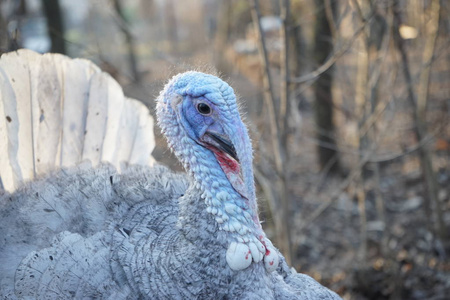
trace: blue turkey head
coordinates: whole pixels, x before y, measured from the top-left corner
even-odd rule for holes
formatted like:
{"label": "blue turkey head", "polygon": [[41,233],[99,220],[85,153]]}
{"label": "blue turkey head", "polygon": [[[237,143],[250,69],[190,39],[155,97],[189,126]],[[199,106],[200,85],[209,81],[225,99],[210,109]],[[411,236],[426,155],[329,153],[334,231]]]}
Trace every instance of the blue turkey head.
{"label": "blue turkey head", "polygon": [[[212,158],[210,154],[214,155],[214,159],[219,165],[234,190],[247,199],[255,199],[252,165],[252,152],[251,145],[247,130],[240,117],[233,90],[227,83],[214,76],[197,72],[187,72],[174,77],[161,94],[158,101],[158,120],[161,127],[168,139],[169,144],[175,153],[189,171],[195,172],[195,165]],[[188,152],[190,141],[198,145],[192,145],[194,153]],[[189,137],[189,142],[182,137]],[[192,161],[193,156],[197,157]]]}

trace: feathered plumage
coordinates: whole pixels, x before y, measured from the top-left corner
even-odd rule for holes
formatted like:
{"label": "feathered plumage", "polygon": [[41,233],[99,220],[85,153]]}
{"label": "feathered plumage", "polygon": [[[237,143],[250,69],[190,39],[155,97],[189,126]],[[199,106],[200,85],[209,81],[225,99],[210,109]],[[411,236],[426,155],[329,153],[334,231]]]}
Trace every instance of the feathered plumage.
{"label": "feathered plumage", "polygon": [[59,168],[74,166],[85,160],[89,160],[95,166],[102,161],[107,161],[120,169],[120,163],[128,163],[150,165],[154,162],[151,153],[154,147],[153,130],[153,121],[146,107],[138,101],[124,97],[122,90],[118,83],[92,63],[82,59],[73,59],[57,54],[40,54],[23,49],[18,51],[5,54],[0,58],[0,190],[14,191],[24,181],[31,180],[40,175]]}
{"label": "feathered plumage", "polygon": [[[120,173],[110,163],[93,167],[87,162],[74,167],[51,172],[23,185],[13,193],[0,196],[0,230],[3,234],[0,241],[0,294],[5,298],[39,298],[172,299],[340,299],[337,295],[322,286],[308,276],[297,273],[287,265],[283,257],[266,237],[259,223],[253,178],[251,145],[247,131],[240,118],[233,90],[224,82],[216,77],[196,72],[188,72],[174,77],[160,94],[157,105],[158,122],[167,138],[169,145],[188,171],[189,176],[174,173],[162,166],[123,166]],[[133,132],[122,125],[120,116],[110,118],[119,124],[111,132]],[[109,158],[122,151],[117,147],[103,152]],[[99,134],[107,141],[108,134]],[[102,113],[116,114],[108,109]],[[138,126],[136,122],[130,125],[133,129]],[[87,121],[86,130],[91,130]]]}

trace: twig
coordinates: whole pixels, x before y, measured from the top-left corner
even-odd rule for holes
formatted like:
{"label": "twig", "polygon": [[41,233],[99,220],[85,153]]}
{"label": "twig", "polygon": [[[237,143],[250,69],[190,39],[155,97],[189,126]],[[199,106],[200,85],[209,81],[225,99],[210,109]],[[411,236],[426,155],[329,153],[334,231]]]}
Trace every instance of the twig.
{"label": "twig", "polygon": [[119,0],[113,0],[114,7],[118,17],[119,17],[121,22],[118,22],[120,28],[125,36],[128,50],[128,57],[130,66],[133,76],[135,82],[141,82],[141,77],[137,67],[137,63],[134,44],[134,39],[129,29],[129,24],[127,23]]}
{"label": "twig", "polygon": [[[368,82],[370,89],[371,114],[363,123],[360,128],[360,138],[366,135],[370,129],[374,126],[379,117],[385,110],[393,98],[394,97],[390,97],[391,100],[380,103],[376,103],[375,98],[377,93],[379,80],[381,75],[381,71],[386,61],[387,56],[388,58],[389,43],[391,36],[388,30],[388,32],[383,39],[382,47],[383,52],[377,51],[377,56],[376,61],[378,62],[374,64],[372,73],[369,76]],[[388,13],[389,20],[389,24],[392,24],[392,13]],[[395,70],[394,75],[394,81],[397,77],[397,73]],[[364,20],[364,16],[360,15],[361,20]],[[356,4],[358,2],[355,0]]]}
{"label": "twig", "polygon": [[314,71],[299,77],[291,78],[290,82],[295,83],[301,83],[310,81],[315,79],[334,65],[334,63],[342,57],[353,45],[355,41],[363,31],[370,20],[371,16],[362,26],[357,29],[352,37],[348,41],[345,46],[342,47],[336,51],[334,51],[334,54],[330,56],[324,64],[323,64]]}
{"label": "twig", "polygon": [[260,21],[261,17],[258,2],[258,0],[250,0],[251,6],[252,17],[256,32],[259,38],[258,43],[259,52],[261,57],[261,63],[263,67],[264,98],[269,120],[271,136],[273,143],[273,148],[276,168],[278,172],[282,171],[283,167],[279,141],[279,135],[277,122],[274,105],[274,100],[273,87],[270,74],[267,51],[266,47],[264,34],[261,27]]}
{"label": "twig", "polygon": [[[259,185],[262,189],[264,194],[266,195],[266,199],[269,205],[270,210],[272,215],[278,211],[278,203],[272,189],[272,185],[271,181],[266,178],[256,165],[254,165],[254,172],[255,178]],[[280,218],[277,217],[279,216],[273,216],[275,221]]]}
{"label": "twig", "polygon": [[325,4],[325,9],[326,17],[327,17],[331,33],[333,40],[336,40],[338,29],[336,25],[336,24],[332,7],[331,6],[331,0],[325,0],[324,6]]}
{"label": "twig", "polygon": [[336,155],[332,157],[323,168],[320,173],[317,182],[318,183],[314,185],[313,193],[316,194],[322,187],[328,174],[329,174],[332,167],[337,161],[338,160],[338,156]]}
{"label": "twig", "polygon": [[289,39],[288,35],[289,7],[289,0],[280,0],[280,17],[282,21],[282,25],[280,29],[281,44],[283,45],[283,51],[280,51],[280,73],[282,77],[280,91],[280,97],[279,122],[279,126],[281,134],[281,142],[284,147],[286,141],[287,127],[287,117],[289,93],[289,83],[290,79],[289,72]]}
{"label": "twig", "polygon": [[433,55],[435,51],[437,37],[439,26],[439,17],[440,5],[439,0],[433,0],[430,8],[431,20],[426,24],[427,30],[427,36],[424,49],[423,56],[422,60],[424,67],[420,75],[418,90],[417,108],[420,119],[425,119],[426,106],[428,95],[430,82],[430,78],[431,68],[433,60]]}
{"label": "twig", "polygon": [[281,41],[284,46],[282,51],[280,51],[281,73],[282,78],[281,83],[281,89],[280,106],[278,122],[280,130],[280,151],[282,167],[278,174],[280,178],[278,182],[281,194],[281,198],[282,220],[284,227],[287,245],[286,245],[288,253],[285,253],[288,262],[293,263],[294,257],[292,251],[291,231],[288,225],[291,215],[289,196],[289,192],[287,182],[288,166],[286,163],[288,160],[287,154],[288,116],[290,106],[289,97],[289,34],[288,30],[289,26],[289,9],[290,5],[289,0],[280,0],[280,16],[283,22],[280,31]]}
{"label": "twig", "polygon": [[301,227],[300,225],[299,231],[303,231],[305,229],[318,217],[337,199],[344,189],[346,189],[351,182],[357,177],[361,175],[361,171],[364,165],[369,162],[370,158],[376,150],[377,144],[378,143],[374,143],[369,151],[367,151],[363,158],[362,158],[358,164],[347,177],[339,186],[333,194],[316,209],[313,213],[309,214],[309,216],[303,223]]}
{"label": "twig", "polygon": [[450,122],[450,117],[448,117],[446,122],[443,122],[442,126],[441,126],[435,130],[432,134],[428,134],[414,146],[409,148],[405,151],[400,153],[390,154],[383,156],[379,156],[372,159],[368,162],[375,163],[383,163],[394,160],[398,159],[407,155],[409,155],[417,151],[421,148],[425,147],[431,142],[447,127],[449,122]]}
{"label": "twig", "polygon": [[[366,26],[359,38],[357,57],[357,70],[355,84],[355,98],[356,110],[358,118],[359,140],[359,150],[363,152],[369,143],[368,129],[364,134],[360,133],[369,113],[373,119],[377,119],[379,115],[375,114],[372,110],[374,103],[368,101],[370,60],[368,40],[369,30]],[[355,195],[357,199],[360,223],[359,229],[360,233],[360,245],[358,251],[358,257],[359,263],[366,263],[367,247],[367,225],[366,202],[366,195],[364,185],[364,180],[366,177],[366,162],[360,165],[359,175],[355,179]],[[357,14],[362,24],[366,23],[366,15],[371,11],[366,0],[351,0],[356,9]],[[370,103],[370,110],[367,108]]]}
{"label": "twig", "polygon": [[[440,128],[436,129],[433,133],[426,136],[414,146],[409,148],[402,152],[393,154],[379,155],[373,158],[369,159],[368,163],[383,163],[398,159],[404,156],[409,155],[420,149],[418,148],[424,147],[428,144],[447,126],[450,121],[450,116],[447,122],[445,122]],[[302,140],[308,141],[321,146],[322,147],[330,148],[334,150],[339,151],[344,154],[357,155],[364,155],[364,152],[359,151],[356,149],[350,148],[346,148],[346,149],[342,147],[338,148],[334,145],[330,143],[322,142],[315,138],[310,137],[303,135]]]}

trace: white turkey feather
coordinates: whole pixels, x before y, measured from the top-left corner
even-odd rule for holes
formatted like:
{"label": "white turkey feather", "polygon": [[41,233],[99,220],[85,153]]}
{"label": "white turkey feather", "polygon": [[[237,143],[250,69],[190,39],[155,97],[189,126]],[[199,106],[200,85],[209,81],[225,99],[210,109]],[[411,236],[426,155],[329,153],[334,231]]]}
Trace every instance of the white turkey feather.
{"label": "white turkey feather", "polygon": [[82,161],[88,105],[90,84],[91,78],[94,73],[101,73],[100,69],[89,61],[80,59],[66,59],[62,61],[63,85],[63,89],[64,97],[62,133],[61,152],[65,154],[60,158],[61,165],[65,167],[71,166]]}
{"label": "white turkey feather", "polygon": [[[8,140],[8,156],[13,172],[13,179],[15,187],[22,181],[34,178],[35,172],[33,154],[32,107],[31,103],[30,74],[28,63],[29,56],[27,52],[19,51],[8,55],[4,55],[0,61],[0,67],[2,71],[2,97],[4,112],[2,118],[7,120],[6,125]],[[23,55],[22,59],[18,58]]]}
{"label": "white turkey feather", "polygon": [[118,134],[119,131],[125,98],[122,90],[118,83],[110,77],[109,78],[105,77],[106,82],[107,86],[107,106],[106,115],[107,115],[105,136],[103,142],[101,157],[101,161],[113,161],[116,152],[117,142],[121,142],[120,138],[121,138]]}
{"label": "white turkey feather", "polygon": [[137,101],[131,101],[133,106],[138,113],[139,124],[135,135],[131,153],[128,161],[132,164],[141,164],[139,165],[153,164],[154,160],[151,155],[151,151],[154,147],[152,143],[154,141],[153,126],[153,120],[145,116],[147,115],[145,106],[141,103]]}
{"label": "white turkey feather", "polygon": [[62,112],[61,114],[62,100],[61,88],[59,88],[61,80],[57,73],[55,56],[47,55],[43,55],[35,67],[30,66],[31,89],[32,91],[31,97],[39,104],[34,110],[33,108],[34,140],[36,173],[40,174],[49,172],[58,161],[58,156],[61,136]]}
{"label": "white turkey feather", "polygon": [[91,161],[96,166],[101,160],[103,141],[105,137],[107,123],[108,101],[107,96],[108,98],[107,78],[98,73],[93,75],[91,82],[89,93],[89,99],[87,116],[85,134],[85,141],[83,151],[82,159]]}
{"label": "white turkey feather", "polygon": [[85,160],[89,160],[94,166],[102,162],[109,162],[119,169],[121,163],[152,164],[151,153],[155,145],[153,133],[153,120],[147,108],[136,100],[125,98],[122,89],[116,81],[89,61],[81,59],[73,59],[57,54],[40,54],[23,49],[18,51],[5,54],[0,58],[0,84],[1,88],[0,109],[0,188],[12,192],[24,181],[32,180],[37,176],[62,167],[74,166]]}
{"label": "white turkey feather", "polygon": [[131,153],[132,149],[138,129],[139,123],[139,112],[142,107],[137,105],[142,105],[145,110],[145,107],[140,102],[129,99],[129,101],[125,101],[123,107],[122,116],[119,125],[117,144],[114,146],[115,152],[113,159],[113,163],[117,163],[121,161],[130,161]]}
{"label": "white turkey feather", "polygon": [[[0,68],[0,155],[0,190],[6,187],[12,188],[15,186],[14,182],[17,181],[13,168],[14,163],[9,150],[10,146],[11,140],[14,140],[12,133],[10,140],[8,137],[11,131],[9,123],[12,118],[5,113],[5,105],[3,99],[6,98],[10,99],[14,96],[11,88],[4,75]],[[17,169],[19,169],[17,164]],[[17,142],[14,144],[17,145]]]}

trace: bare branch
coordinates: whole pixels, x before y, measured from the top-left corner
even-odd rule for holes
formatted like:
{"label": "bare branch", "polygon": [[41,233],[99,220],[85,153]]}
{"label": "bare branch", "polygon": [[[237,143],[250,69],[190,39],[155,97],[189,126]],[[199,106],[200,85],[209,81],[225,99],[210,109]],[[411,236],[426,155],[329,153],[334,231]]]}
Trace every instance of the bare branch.
{"label": "bare branch", "polygon": [[270,74],[267,51],[265,42],[265,38],[261,26],[260,21],[261,17],[259,7],[258,0],[251,0],[251,9],[253,22],[255,27],[255,31],[259,37],[258,42],[258,46],[261,59],[261,63],[263,67],[264,98],[265,102],[265,107],[267,111],[269,119],[270,128],[271,136],[273,143],[273,148],[276,167],[277,171],[281,174],[283,167],[282,158],[280,150],[279,138],[279,134],[276,115],[275,113],[273,87]]}
{"label": "bare branch", "polygon": [[314,71],[305,75],[291,79],[290,82],[295,83],[301,83],[310,81],[315,79],[334,65],[334,63],[342,57],[353,45],[355,41],[363,31],[370,20],[370,17],[363,25],[356,30],[353,36],[349,39],[345,45],[335,51],[333,55],[331,55],[329,59],[323,64]]}
{"label": "bare branch", "polygon": [[280,17],[282,21],[282,25],[280,29],[281,44],[283,45],[283,49],[280,53],[280,72],[282,77],[281,84],[280,103],[279,120],[279,124],[281,135],[282,135],[281,140],[284,146],[286,138],[287,122],[287,110],[289,95],[289,83],[290,79],[288,62],[289,64],[289,43],[288,30],[289,8],[289,0],[280,0]]}

